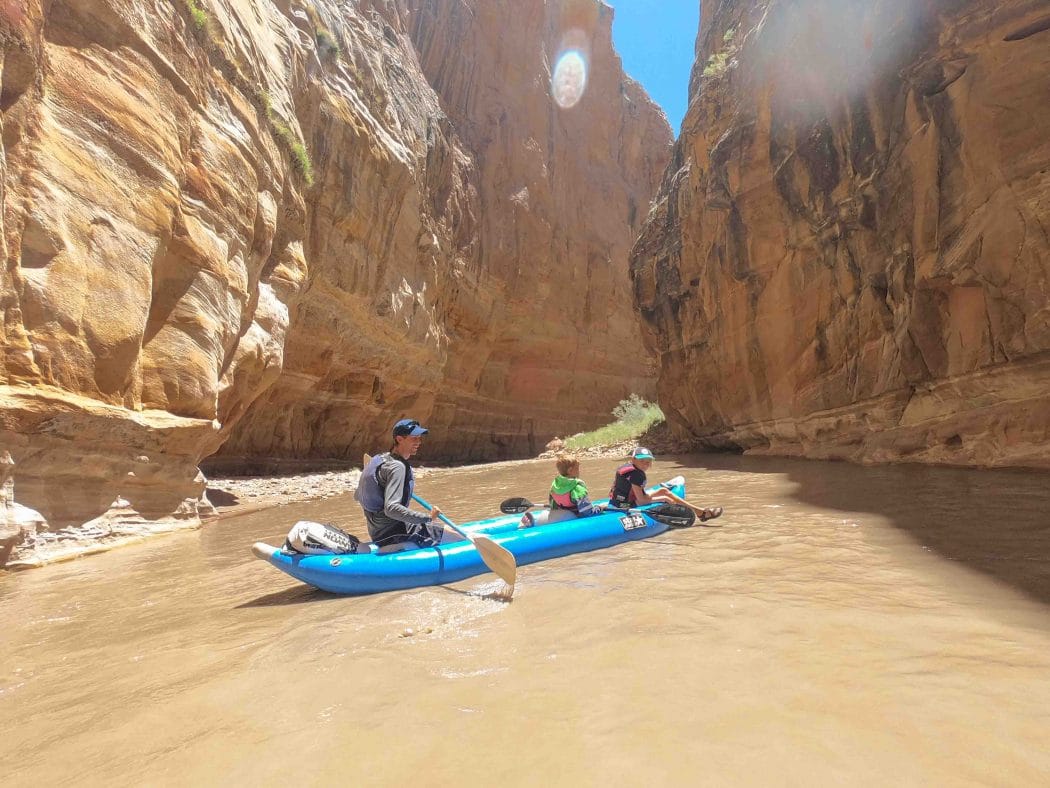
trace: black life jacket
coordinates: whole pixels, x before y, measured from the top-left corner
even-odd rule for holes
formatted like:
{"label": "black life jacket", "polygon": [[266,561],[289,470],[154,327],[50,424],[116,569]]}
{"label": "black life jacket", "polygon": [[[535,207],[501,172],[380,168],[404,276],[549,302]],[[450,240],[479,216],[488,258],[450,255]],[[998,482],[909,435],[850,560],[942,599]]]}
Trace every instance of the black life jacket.
{"label": "black life jacket", "polygon": [[405,481],[400,504],[407,507],[414,490],[414,477],[411,465],[399,455],[389,452],[373,458],[363,471],[355,497],[365,510],[371,513],[377,513],[384,510],[385,496],[385,484],[381,483],[378,475],[381,466],[387,459],[393,459],[401,462],[406,468]]}
{"label": "black life jacket", "polygon": [[632,463],[628,463],[617,469],[614,482],[609,494],[611,505],[621,508],[637,504],[632,484],[628,477],[631,472],[640,470]]}

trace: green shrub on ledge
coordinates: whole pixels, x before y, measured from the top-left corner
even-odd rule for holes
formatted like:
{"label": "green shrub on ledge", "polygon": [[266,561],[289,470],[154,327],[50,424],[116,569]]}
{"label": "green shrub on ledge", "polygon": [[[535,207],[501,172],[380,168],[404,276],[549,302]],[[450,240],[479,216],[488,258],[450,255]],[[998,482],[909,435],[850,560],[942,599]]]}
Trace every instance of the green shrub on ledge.
{"label": "green shrub on ledge", "polygon": [[569,451],[599,446],[611,445],[639,437],[654,425],[664,420],[664,414],[658,405],[647,401],[633,393],[628,399],[622,400],[611,413],[617,421],[593,431],[572,436],[565,440],[565,446]]}
{"label": "green shrub on ledge", "polygon": [[186,7],[197,30],[203,31],[206,27],[208,23],[208,14],[201,6],[197,4],[196,0],[184,0]]}
{"label": "green shrub on ledge", "polygon": [[296,171],[304,180],[307,186],[313,185],[314,177],[311,158],[305,144],[296,135],[289,125],[276,117],[275,113],[269,110],[268,114],[276,136],[287,149],[291,157],[293,166]]}

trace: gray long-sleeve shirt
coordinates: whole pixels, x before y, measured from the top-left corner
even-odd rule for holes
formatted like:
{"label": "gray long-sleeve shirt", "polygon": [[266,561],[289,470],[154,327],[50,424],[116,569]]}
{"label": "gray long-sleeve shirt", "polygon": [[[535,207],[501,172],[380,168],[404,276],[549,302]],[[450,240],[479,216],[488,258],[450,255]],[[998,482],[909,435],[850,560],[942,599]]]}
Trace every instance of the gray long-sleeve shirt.
{"label": "gray long-sleeve shirt", "polygon": [[[379,484],[384,491],[384,511],[373,513],[365,511],[370,534],[374,540],[387,533],[393,526],[396,531],[401,523],[408,526],[429,524],[431,520],[429,514],[412,510],[401,502],[404,496],[407,474],[405,461],[386,453],[376,473]],[[359,499],[355,492],[355,499]]]}
{"label": "gray long-sleeve shirt", "polygon": [[389,518],[410,524],[420,524],[429,523],[431,519],[429,514],[413,511],[401,503],[404,494],[407,475],[406,466],[404,462],[388,454],[377,471],[377,475],[380,486],[385,488],[384,501],[384,512]]}

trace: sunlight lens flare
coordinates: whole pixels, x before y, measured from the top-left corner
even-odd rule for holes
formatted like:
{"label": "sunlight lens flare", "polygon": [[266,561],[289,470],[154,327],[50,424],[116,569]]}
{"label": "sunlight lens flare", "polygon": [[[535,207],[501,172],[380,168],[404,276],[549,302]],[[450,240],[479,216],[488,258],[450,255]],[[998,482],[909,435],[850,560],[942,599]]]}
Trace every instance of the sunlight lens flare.
{"label": "sunlight lens flare", "polygon": [[556,103],[563,109],[568,109],[575,106],[581,99],[586,89],[587,81],[587,59],[583,52],[577,49],[570,49],[561,53],[557,59],[552,76],[552,94]]}

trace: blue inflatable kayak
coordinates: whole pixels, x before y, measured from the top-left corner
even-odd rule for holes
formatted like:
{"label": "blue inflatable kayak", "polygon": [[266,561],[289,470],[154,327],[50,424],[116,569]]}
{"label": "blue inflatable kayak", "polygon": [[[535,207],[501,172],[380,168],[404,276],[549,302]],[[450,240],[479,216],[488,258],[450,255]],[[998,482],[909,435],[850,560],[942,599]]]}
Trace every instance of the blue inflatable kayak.
{"label": "blue inflatable kayak", "polygon": [[[430,548],[421,548],[388,553],[379,553],[373,544],[369,553],[308,555],[282,549],[260,542],[253,544],[252,554],[303,582],[332,593],[358,595],[456,582],[489,571],[474,547],[467,539]],[[613,509],[597,515],[549,522],[547,509],[534,513],[535,525],[523,529],[521,514],[505,515],[459,525],[474,534],[483,533],[511,552],[519,566],[651,537],[666,531],[671,525],[659,513],[659,504],[625,510]],[[685,494],[684,478],[677,477],[663,485],[682,498]]]}

